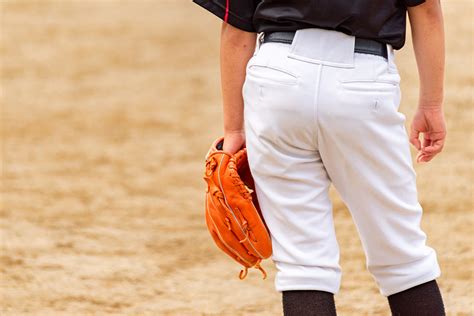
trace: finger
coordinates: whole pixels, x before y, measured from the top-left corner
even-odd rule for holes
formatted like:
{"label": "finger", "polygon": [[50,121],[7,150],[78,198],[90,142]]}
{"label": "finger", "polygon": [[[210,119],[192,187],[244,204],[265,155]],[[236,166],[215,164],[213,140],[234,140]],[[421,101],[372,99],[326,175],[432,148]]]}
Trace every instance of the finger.
{"label": "finger", "polygon": [[432,144],[424,148],[423,147],[423,152],[424,152],[429,155],[433,155],[438,154],[442,151],[444,146],[443,141],[434,141],[436,142],[432,142]]}
{"label": "finger", "polygon": [[424,148],[430,146],[432,141],[430,138],[429,134],[425,133],[423,135],[422,150],[424,150]]}
{"label": "finger", "polygon": [[434,157],[436,155],[423,155],[420,157],[420,161],[418,162],[422,163],[425,163],[431,161]]}
{"label": "finger", "polygon": [[421,133],[412,126],[410,133],[410,138],[409,136],[410,142],[413,146],[414,145],[417,150],[420,150],[421,146],[421,145],[419,138],[419,134]]}
{"label": "finger", "polygon": [[422,150],[420,151],[419,151],[416,157],[417,164],[418,163],[423,163],[427,162],[431,160],[435,157],[437,153],[427,153]]}
{"label": "finger", "polygon": [[420,151],[417,156],[416,159],[417,163],[425,163],[431,160],[434,156],[435,155],[424,154],[424,153]]}
{"label": "finger", "polygon": [[419,151],[416,157],[416,162],[418,163],[422,162],[421,157],[422,159],[423,153],[424,152]]}
{"label": "finger", "polygon": [[430,145],[424,147],[423,151],[428,154],[433,155],[438,153],[441,152],[444,146],[444,140],[440,140],[442,139],[434,141],[433,142],[432,140]]}

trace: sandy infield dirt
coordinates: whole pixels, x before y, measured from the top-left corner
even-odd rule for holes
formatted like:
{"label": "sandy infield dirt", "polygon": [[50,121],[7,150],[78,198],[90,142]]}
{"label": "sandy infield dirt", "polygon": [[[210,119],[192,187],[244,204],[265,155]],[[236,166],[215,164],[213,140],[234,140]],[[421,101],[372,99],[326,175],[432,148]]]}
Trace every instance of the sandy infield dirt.
{"label": "sandy infield dirt", "polygon": [[[270,278],[263,282],[258,271],[251,270],[245,282],[238,279],[239,266],[216,248],[204,224],[204,202],[203,159],[211,141],[222,133],[218,57],[220,22],[202,9],[186,0],[124,1],[91,0],[83,1],[40,1],[0,0],[1,32],[2,186],[0,222],[1,241],[0,264],[0,315],[281,315],[280,295],[273,288],[274,267],[270,260],[264,263]],[[447,35],[446,115],[449,131],[445,151],[430,164],[416,165],[420,200],[425,212],[422,225],[428,236],[429,245],[437,250],[443,273],[439,280],[449,315],[473,315],[473,147],[472,119],[473,83],[473,1],[443,1]],[[388,306],[366,269],[360,242],[350,216],[336,191],[331,189],[337,233],[341,249],[342,287],[336,298],[339,315],[389,315]],[[411,123],[417,99],[417,72],[409,38],[405,49],[397,54],[403,93],[401,109]]]}

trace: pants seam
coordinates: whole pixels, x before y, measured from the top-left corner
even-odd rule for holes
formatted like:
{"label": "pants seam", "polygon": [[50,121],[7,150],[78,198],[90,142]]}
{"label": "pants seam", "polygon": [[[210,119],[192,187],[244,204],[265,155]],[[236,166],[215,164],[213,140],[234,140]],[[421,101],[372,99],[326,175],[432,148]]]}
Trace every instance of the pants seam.
{"label": "pants seam", "polygon": [[322,64],[318,64],[317,67],[316,81],[315,86],[315,90],[313,102],[313,108],[314,122],[315,146],[317,150],[319,147],[319,125],[318,121],[319,119],[318,117],[319,103],[320,85],[322,69]]}

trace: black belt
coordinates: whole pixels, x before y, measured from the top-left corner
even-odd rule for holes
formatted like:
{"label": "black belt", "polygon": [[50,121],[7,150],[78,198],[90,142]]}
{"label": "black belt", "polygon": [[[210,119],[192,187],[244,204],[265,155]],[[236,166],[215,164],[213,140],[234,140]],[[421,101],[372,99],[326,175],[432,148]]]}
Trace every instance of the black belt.
{"label": "black belt", "polygon": [[[354,52],[358,53],[371,54],[381,56],[386,58],[388,57],[386,44],[381,43],[374,40],[360,38],[356,37],[355,40],[355,45]],[[291,44],[293,40],[295,32],[285,32],[279,31],[275,32],[265,33],[263,37],[263,43],[270,42],[278,42],[282,43]]]}

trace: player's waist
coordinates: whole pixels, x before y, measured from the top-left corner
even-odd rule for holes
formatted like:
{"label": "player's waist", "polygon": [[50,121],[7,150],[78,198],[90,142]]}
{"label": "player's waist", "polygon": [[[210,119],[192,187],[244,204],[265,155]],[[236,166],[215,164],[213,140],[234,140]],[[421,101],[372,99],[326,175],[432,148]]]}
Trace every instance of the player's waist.
{"label": "player's waist", "polygon": [[[355,37],[354,50],[355,53],[360,53],[376,55],[388,58],[387,48],[386,44],[379,42],[374,40]],[[262,37],[262,43],[271,42],[276,42],[290,44],[293,42],[294,37],[296,33],[295,31],[279,31],[273,32],[264,33]]]}

